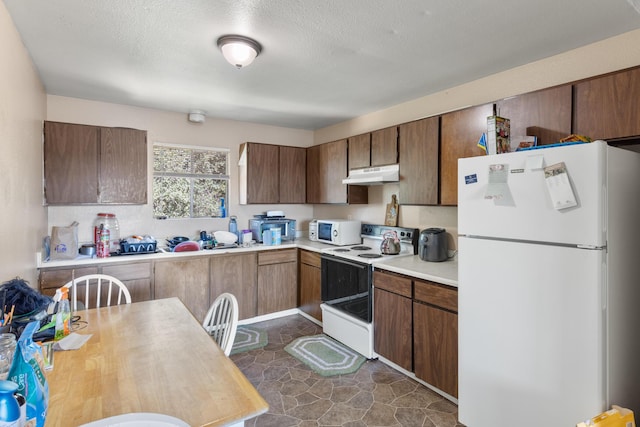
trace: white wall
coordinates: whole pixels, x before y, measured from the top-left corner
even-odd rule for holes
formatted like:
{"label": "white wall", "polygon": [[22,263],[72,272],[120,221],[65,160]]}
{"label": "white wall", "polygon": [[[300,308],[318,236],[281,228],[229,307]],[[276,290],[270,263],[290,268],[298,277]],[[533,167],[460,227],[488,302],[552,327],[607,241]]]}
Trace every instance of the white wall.
{"label": "white wall", "polygon": [[5,7],[4,3],[0,1],[0,190],[0,283],[18,277],[28,280],[33,287],[37,286],[37,272],[35,268],[35,254],[41,246],[42,238],[47,234],[46,225],[46,211],[42,204],[41,176],[42,178],[42,125],[45,115],[46,100],[44,90],[37,73]]}
{"label": "white wall", "polygon": [[[593,76],[640,65],[640,29],[596,43],[493,75],[465,84],[334,125],[315,131],[315,144],[336,140],[382,128],[475,105],[479,105],[508,97],[570,82]],[[398,194],[398,185],[369,188],[369,206],[315,206],[314,215],[318,218],[346,218],[350,216],[367,222],[382,223],[384,219],[385,206],[391,199],[391,194]],[[432,226],[444,227],[452,236],[450,242],[456,245],[457,221],[457,207],[422,207],[401,205],[399,215],[399,225],[423,229]]]}
{"label": "white wall", "polygon": [[[151,143],[160,142],[230,149],[230,185],[227,211],[229,215],[237,215],[239,228],[246,228],[249,220],[254,214],[274,209],[283,210],[287,216],[299,220],[298,229],[306,229],[308,222],[313,216],[313,207],[300,205],[257,205],[239,206],[238,201],[238,153],[240,144],[248,141],[305,147],[313,144],[313,132],[309,131],[210,118],[200,125],[187,121],[187,114],[175,113],[72,98],[47,95],[47,120],[104,126],[125,127],[147,130],[149,146],[148,177],[152,177],[152,160]],[[213,231],[227,229],[229,219],[154,220],[152,204],[136,206],[69,206],[48,208],[48,226],[69,224],[75,220],[79,222],[79,240],[84,243],[92,240],[92,226],[97,213],[102,212],[115,213],[119,221],[121,237],[137,234],[150,234],[160,240],[177,235],[185,235],[195,239],[201,230]],[[148,183],[148,195],[152,195],[151,178]]]}

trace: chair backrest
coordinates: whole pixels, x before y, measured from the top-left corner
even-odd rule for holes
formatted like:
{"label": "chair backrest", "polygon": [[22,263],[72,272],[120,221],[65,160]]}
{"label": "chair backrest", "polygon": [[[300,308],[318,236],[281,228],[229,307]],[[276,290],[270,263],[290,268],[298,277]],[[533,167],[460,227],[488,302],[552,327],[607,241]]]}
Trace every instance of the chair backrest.
{"label": "chair backrest", "polygon": [[108,427],[119,426],[140,427],[191,427],[185,422],[172,416],[156,413],[129,413],[105,418],[84,424],[79,427]]}
{"label": "chair backrest", "polygon": [[235,337],[238,321],[238,305],[236,297],[229,293],[223,293],[217,297],[209,309],[205,317],[203,324],[204,329],[210,334],[227,356],[230,354]]}
{"label": "chair backrest", "polygon": [[70,288],[69,299],[73,311],[78,311],[78,300],[82,303],[81,309],[95,308],[104,306],[119,305],[123,303],[131,304],[131,296],[129,291],[126,286],[118,279],[112,276],[101,274],[91,274],[78,277],[67,283],[63,286]]}

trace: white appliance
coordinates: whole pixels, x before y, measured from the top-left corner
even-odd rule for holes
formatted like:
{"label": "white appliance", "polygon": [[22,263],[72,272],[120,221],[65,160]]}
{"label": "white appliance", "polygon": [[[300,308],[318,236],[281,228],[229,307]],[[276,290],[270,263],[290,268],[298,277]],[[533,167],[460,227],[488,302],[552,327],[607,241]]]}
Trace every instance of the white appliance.
{"label": "white appliance", "polygon": [[391,164],[393,165],[377,166],[355,169],[350,170],[348,177],[342,180],[342,184],[357,185],[363,185],[367,186],[372,185],[382,185],[386,183],[395,182],[399,182],[399,164]]}
{"label": "white appliance", "polygon": [[317,237],[317,241],[341,246],[359,244],[361,241],[360,232],[361,234],[361,221],[355,220],[327,219],[323,220],[318,219],[316,225]]}
{"label": "white appliance", "polygon": [[[640,301],[640,264],[637,247],[640,240],[640,154],[597,142],[592,143],[462,159],[458,163],[459,298],[459,421],[470,427],[534,426],[563,427],[575,425],[604,411],[613,403],[640,412],[640,330],[637,326],[637,314]],[[555,181],[546,181],[543,168],[564,162],[577,206],[555,210],[551,195],[564,186]],[[489,173],[490,165],[506,165],[507,174]]]}
{"label": "white appliance", "polygon": [[[321,285],[323,332],[370,359],[374,358],[373,313],[373,265],[378,262],[405,256],[412,256],[417,254],[418,229],[369,224],[362,224],[361,229],[362,243],[354,246],[322,249],[321,258]],[[381,252],[381,244],[387,231],[395,231],[400,241],[400,252],[394,255],[386,255]]]}

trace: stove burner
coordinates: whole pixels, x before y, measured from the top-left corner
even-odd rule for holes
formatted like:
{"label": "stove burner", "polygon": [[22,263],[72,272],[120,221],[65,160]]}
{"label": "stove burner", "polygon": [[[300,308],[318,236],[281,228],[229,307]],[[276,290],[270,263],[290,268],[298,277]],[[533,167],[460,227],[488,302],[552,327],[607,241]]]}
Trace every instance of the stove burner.
{"label": "stove burner", "polygon": [[368,246],[364,246],[365,245],[361,246],[354,246],[349,249],[359,251],[366,250],[371,250],[372,248]]}
{"label": "stove burner", "polygon": [[365,254],[361,254],[357,255],[360,257],[367,258],[380,258],[383,256],[379,254],[369,253],[363,253]]}
{"label": "stove burner", "polygon": [[351,249],[343,248],[339,248],[332,250],[335,252],[349,252],[350,250]]}

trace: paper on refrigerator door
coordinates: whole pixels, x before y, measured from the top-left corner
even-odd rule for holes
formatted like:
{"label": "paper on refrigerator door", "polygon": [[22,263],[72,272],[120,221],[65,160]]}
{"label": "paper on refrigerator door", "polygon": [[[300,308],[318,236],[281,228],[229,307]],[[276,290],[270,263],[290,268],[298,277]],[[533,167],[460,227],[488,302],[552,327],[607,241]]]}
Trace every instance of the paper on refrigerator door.
{"label": "paper on refrigerator door", "polygon": [[500,205],[513,205],[513,199],[508,184],[509,164],[493,164],[489,165],[488,182],[485,192],[484,199],[493,199],[495,204]]}
{"label": "paper on refrigerator door", "polygon": [[559,210],[577,206],[577,202],[570,182],[568,173],[564,162],[561,162],[544,168],[545,177],[545,181],[553,206],[557,210]]}

